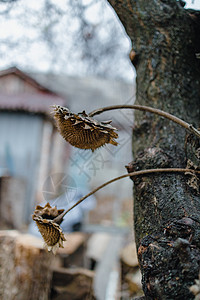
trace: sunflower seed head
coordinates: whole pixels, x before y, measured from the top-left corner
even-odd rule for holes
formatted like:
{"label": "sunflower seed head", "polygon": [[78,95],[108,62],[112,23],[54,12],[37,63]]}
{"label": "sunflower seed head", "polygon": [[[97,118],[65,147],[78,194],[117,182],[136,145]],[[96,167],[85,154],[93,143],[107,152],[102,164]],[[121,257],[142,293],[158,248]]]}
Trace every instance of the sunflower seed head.
{"label": "sunflower seed head", "polygon": [[57,217],[59,215],[65,210],[63,209],[58,210],[56,207],[51,207],[49,203],[48,203],[43,207],[39,205],[37,205],[34,212],[34,216],[40,216],[45,219],[53,219]]}
{"label": "sunflower seed head", "polygon": [[33,215],[32,218],[36,223],[37,227],[43,238],[45,244],[45,248],[49,251],[51,251],[52,250],[54,254],[59,247],[63,247],[63,241],[65,241],[66,240],[62,231],[62,230],[59,225],[52,220],[59,215],[64,211],[63,209],[59,210],[58,211],[56,207],[52,208],[48,202],[44,207],[37,205]]}
{"label": "sunflower seed head", "polygon": [[56,123],[58,129],[63,138],[73,146],[82,149],[90,149],[93,151],[98,148],[106,144],[111,144],[116,146],[119,144],[115,140],[119,135],[114,131],[117,129],[110,125],[111,121],[100,122],[88,116],[84,110],[82,113],[74,114],[68,109],[64,107],[58,105],[54,105],[54,116]]}

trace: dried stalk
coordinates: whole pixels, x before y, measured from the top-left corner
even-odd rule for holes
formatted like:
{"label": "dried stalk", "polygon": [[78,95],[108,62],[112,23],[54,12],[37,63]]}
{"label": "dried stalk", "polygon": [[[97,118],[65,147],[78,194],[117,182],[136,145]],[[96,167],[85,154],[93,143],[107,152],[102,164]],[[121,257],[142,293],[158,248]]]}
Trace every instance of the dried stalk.
{"label": "dried stalk", "polygon": [[145,111],[159,115],[172,121],[178,124],[189,131],[194,134],[198,137],[200,138],[200,131],[195,128],[192,124],[189,124],[181,119],[173,115],[163,111],[162,110],[146,106],[136,105],[115,105],[113,106],[109,106],[97,109],[93,111],[88,114],[91,118],[92,117],[95,115],[101,114],[102,112],[119,109],[133,109],[143,111]]}
{"label": "dried stalk", "polygon": [[112,179],[108,181],[96,188],[86,195],[84,196],[72,206],[72,207],[65,211],[53,220],[53,222],[58,223],[62,220],[65,215],[75,207],[85,200],[87,198],[99,190],[108,185],[111,183],[124,178],[132,176],[132,177],[137,176],[148,174],[157,173],[169,173],[173,172],[178,173],[176,172],[183,173],[189,172],[191,175],[192,171],[194,174],[200,174],[200,171],[193,170],[189,169],[177,168],[163,168],[161,169],[150,169],[137,171],[122,175],[118,177]]}

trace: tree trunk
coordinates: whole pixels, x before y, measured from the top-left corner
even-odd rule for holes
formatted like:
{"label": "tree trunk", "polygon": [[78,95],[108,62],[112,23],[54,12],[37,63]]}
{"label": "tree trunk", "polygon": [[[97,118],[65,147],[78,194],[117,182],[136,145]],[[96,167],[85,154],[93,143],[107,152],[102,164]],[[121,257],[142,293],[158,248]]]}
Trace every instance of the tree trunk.
{"label": "tree trunk", "polygon": [[[131,54],[132,61],[137,71],[137,104],[151,106],[169,112],[199,128],[200,120],[200,61],[197,57],[200,50],[200,13],[182,8],[182,1],[168,0],[147,1],[143,0],[131,1],[109,0],[123,24],[132,42],[133,48]],[[200,258],[200,209],[199,178],[188,174],[153,174],[134,179],[134,216],[136,240],[142,276],[143,289],[147,299],[191,299],[195,297],[189,289],[198,278]],[[187,166],[195,168],[200,167],[199,159],[200,155],[200,141],[173,122],[148,113],[135,112],[135,125],[133,131],[133,146],[134,162],[128,166],[130,171],[153,168],[176,167],[183,168]]]}

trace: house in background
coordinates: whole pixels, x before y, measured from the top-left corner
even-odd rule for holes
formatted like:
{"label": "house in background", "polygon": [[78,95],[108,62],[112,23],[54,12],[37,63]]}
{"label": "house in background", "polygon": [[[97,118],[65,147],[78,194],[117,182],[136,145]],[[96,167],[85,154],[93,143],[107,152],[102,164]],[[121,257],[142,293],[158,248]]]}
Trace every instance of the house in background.
{"label": "house in background", "polygon": [[60,136],[56,128],[52,118],[49,117],[49,109],[52,104],[63,105],[68,101],[45,87],[25,73],[14,67],[0,72],[0,226],[20,229],[30,220],[30,216],[36,201],[42,201],[42,187],[48,175],[52,173],[63,173],[65,169],[65,163],[69,156],[69,147]]}
{"label": "house in background", "polygon": [[[132,160],[131,141],[133,121],[133,112],[125,110],[107,112],[97,117],[98,120],[113,120],[112,125],[119,130],[119,146],[108,145],[93,152],[74,148],[64,141],[59,134],[49,113],[51,104],[57,104],[67,106],[71,111],[76,113],[85,110],[89,112],[99,107],[117,104],[133,104],[135,93],[134,84],[125,83],[115,80],[110,80],[99,78],[81,78],[58,74],[25,73],[15,67],[0,72],[0,198],[0,224],[20,229],[29,222],[35,203],[50,199],[54,199],[62,193],[66,193],[66,177],[71,182],[67,192],[70,197],[75,194],[79,187],[82,192],[86,188],[90,190],[108,180],[119,175],[126,173],[125,166]],[[115,224],[123,212],[123,206],[128,203],[128,212],[131,213],[132,193],[132,182],[128,179],[123,180],[125,181],[110,185],[96,194],[97,208],[89,215],[88,222],[93,223],[100,223],[107,220]]]}

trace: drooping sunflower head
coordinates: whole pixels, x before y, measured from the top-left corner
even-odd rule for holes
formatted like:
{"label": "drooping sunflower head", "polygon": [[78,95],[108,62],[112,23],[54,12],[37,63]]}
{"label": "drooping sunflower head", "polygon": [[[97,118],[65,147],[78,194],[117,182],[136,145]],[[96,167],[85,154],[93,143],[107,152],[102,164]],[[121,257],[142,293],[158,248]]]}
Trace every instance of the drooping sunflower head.
{"label": "drooping sunflower head", "polygon": [[63,138],[73,146],[82,149],[90,149],[93,151],[98,148],[106,144],[111,144],[116,146],[119,144],[115,140],[119,135],[114,131],[117,129],[110,125],[111,121],[100,122],[88,116],[84,110],[82,113],[74,114],[68,109],[64,107],[57,105],[53,105],[54,110],[53,112],[57,127],[59,131]]}
{"label": "drooping sunflower head", "polygon": [[54,255],[59,247],[63,247],[63,241],[65,241],[66,240],[63,233],[61,228],[60,228],[59,224],[56,223],[52,220],[54,219],[58,216],[64,211],[63,209],[59,210],[58,211],[56,207],[52,208],[48,202],[44,207],[38,205],[35,210],[33,216],[32,214],[32,219],[35,221],[39,231],[43,237],[44,243],[45,248],[49,251],[53,251]]}

